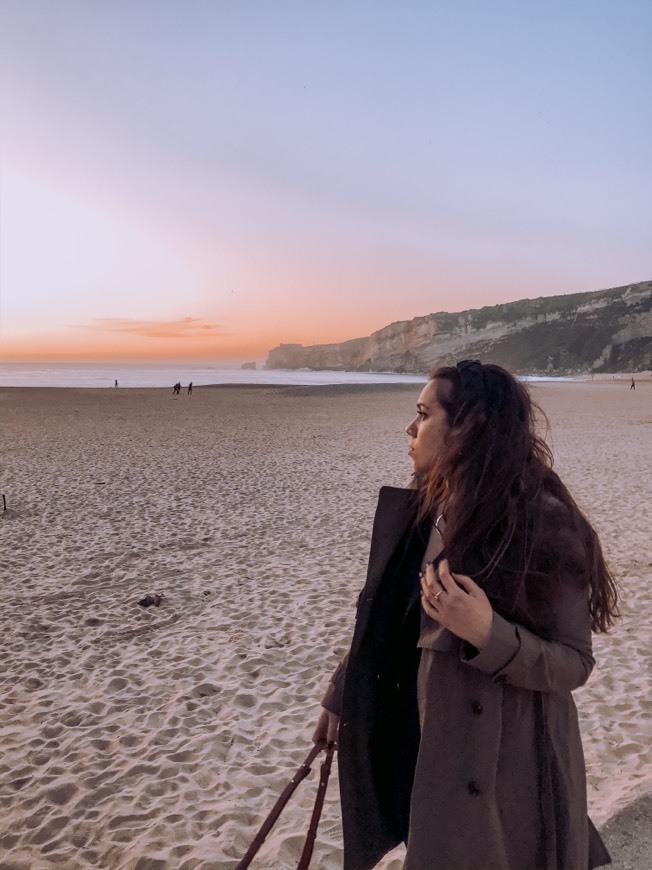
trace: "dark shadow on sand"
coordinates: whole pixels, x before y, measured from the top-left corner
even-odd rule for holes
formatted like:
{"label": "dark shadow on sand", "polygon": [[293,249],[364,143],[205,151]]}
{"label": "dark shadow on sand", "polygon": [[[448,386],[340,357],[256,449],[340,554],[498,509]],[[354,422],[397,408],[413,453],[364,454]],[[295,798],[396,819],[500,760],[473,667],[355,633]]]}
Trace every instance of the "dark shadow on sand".
{"label": "dark shadow on sand", "polygon": [[652,791],[640,797],[606,822],[599,830],[612,858],[611,870],[649,870],[652,865]]}

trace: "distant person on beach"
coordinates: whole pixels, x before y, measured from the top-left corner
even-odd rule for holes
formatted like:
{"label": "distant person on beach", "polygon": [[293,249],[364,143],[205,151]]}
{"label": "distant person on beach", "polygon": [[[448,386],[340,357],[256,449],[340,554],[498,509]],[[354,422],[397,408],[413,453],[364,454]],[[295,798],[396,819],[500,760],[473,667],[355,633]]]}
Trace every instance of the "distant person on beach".
{"label": "distant person on beach", "polygon": [[374,521],[366,583],[359,596],[352,645],[332,677],[312,739],[338,742],[345,870],[368,870],[402,840],[408,847],[403,870],[586,870],[609,862],[608,853],[587,815],[586,778],[577,712],[570,692],[585,683],[593,667],[591,631],[606,632],[618,614],[616,586],[603,557],[597,535],[552,467],[551,451],[535,432],[535,408],[525,386],[499,366],[466,361],[435,370],[417,400],[415,419],[406,427],[413,470],[412,485],[406,489],[382,487]]}
{"label": "distant person on beach", "polygon": [[634,377],[631,378],[630,390],[635,390],[636,386]]}
{"label": "distant person on beach", "polygon": [[118,381],[116,378],[114,385],[115,388],[118,388]]}
{"label": "distant person on beach", "polygon": [[192,388],[193,386],[192,381],[191,381],[188,386],[187,394],[190,395],[192,394]]}
{"label": "distant person on beach", "polygon": [[180,395],[181,385],[180,381],[174,384],[173,391],[173,395]]}

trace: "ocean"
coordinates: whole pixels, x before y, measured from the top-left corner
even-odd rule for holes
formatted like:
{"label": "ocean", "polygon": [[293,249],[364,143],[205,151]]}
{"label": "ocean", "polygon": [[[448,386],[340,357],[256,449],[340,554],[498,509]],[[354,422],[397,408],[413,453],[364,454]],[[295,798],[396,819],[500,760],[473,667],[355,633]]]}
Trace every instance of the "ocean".
{"label": "ocean", "polygon": [[384,373],[365,373],[337,371],[288,370],[244,370],[237,365],[230,366],[155,364],[44,364],[28,363],[22,364],[0,363],[0,386],[25,387],[113,388],[117,379],[119,388],[141,388],[164,387],[171,388],[179,380],[184,388],[191,380],[194,386],[225,384],[314,385],[383,383],[425,383],[425,376]]}

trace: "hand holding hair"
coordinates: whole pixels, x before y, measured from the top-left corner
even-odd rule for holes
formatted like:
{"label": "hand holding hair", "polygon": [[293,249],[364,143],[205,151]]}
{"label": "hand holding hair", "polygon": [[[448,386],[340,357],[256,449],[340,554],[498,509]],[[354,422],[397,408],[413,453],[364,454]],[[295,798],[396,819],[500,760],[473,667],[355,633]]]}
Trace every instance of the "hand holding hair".
{"label": "hand holding hair", "polygon": [[490,636],[493,618],[493,610],[485,593],[470,577],[460,574],[453,574],[450,570],[448,560],[443,559],[435,570],[431,562],[427,564],[425,574],[421,577],[422,597],[422,605],[426,613],[454,634],[479,649],[485,646]]}

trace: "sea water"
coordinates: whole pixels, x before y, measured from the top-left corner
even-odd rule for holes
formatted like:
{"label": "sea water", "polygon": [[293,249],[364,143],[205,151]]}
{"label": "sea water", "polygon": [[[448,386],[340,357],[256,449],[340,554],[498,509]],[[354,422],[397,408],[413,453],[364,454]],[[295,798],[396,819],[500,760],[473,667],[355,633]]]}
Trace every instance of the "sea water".
{"label": "sea water", "polygon": [[[120,388],[172,387],[179,380],[184,388],[192,381],[194,386],[226,384],[293,385],[313,386],[339,384],[426,383],[426,375],[380,372],[320,371],[306,369],[288,370],[242,369],[240,365],[130,364],[15,363],[0,363],[0,386],[27,387],[112,388],[117,380]],[[581,380],[583,376],[569,377],[532,376],[518,376],[525,381],[549,381]]]}
{"label": "sea water", "polygon": [[62,363],[44,364],[28,363],[22,364],[0,363],[0,386],[27,387],[112,388],[117,380],[119,388],[136,388],[171,387],[179,380],[184,388],[192,381],[193,386],[224,384],[316,385],[379,383],[424,383],[427,377],[411,374],[380,373],[333,371],[242,369],[239,365],[227,366],[222,365],[128,364],[68,364]]}

